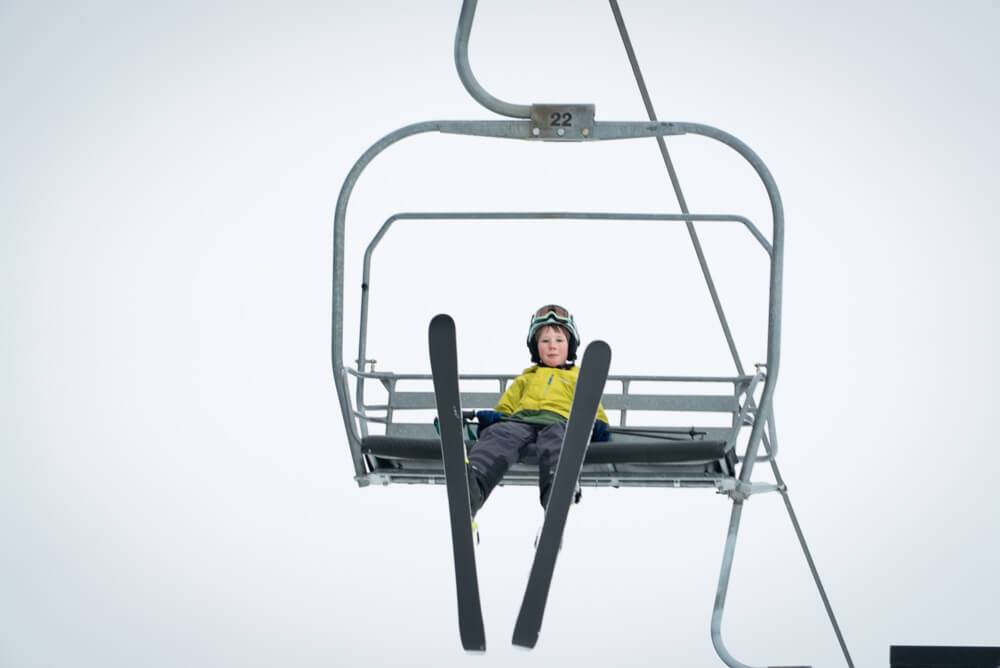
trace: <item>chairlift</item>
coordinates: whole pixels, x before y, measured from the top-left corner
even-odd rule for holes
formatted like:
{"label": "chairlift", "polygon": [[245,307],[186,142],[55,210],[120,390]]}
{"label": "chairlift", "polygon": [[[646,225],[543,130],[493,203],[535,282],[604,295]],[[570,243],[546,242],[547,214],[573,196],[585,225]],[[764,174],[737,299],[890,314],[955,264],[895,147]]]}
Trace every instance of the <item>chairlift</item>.
{"label": "chairlift", "polygon": [[[766,165],[752,149],[728,132],[699,123],[658,121],[616,0],[609,2],[649,119],[630,122],[597,121],[593,104],[510,104],[491,95],[478,83],[469,66],[468,46],[477,0],[463,0],[455,42],[455,59],[460,79],[474,99],[506,120],[446,120],[419,122],[391,132],[373,144],[353,165],[340,190],[334,219],[332,323],[332,369],[357,485],[446,484],[440,438],[431,422],[404,422],[407,411],[435,411],[435,392],[406,389],[416,381],[428,383],[433,376],[378,370],[367,349],[368,313],[372,282],[371,259],[378,245],[394,227],[416,221],[462,221],[469,224],[485,221],[647,221],[686,226],[733,361],[735,372],[726,376],[609,375],[601,403],[619,416],[612,441],[588,446],[579,482],[582,487],[710,489],[729,498],[732,506],[711,622],[711,640],[720,659],[731,668],[748,668],[728,651],[722,639],[722,621],[744,503],[754,494],[777,493],[781,496],[848,666],[854,666],[794,511],[777,462],[778,446],[772,400],[780,364],[780,346],[784,215],[778,188]],[[425,132],[548,143],[556,151],[559,144],[641,139],[657,143],[682,213],[500,212],[400,212],[388,218],[368,244],[363,260],[357,360],[352,366],[344,362],[344,246],[347,209],[355,184],[372,161],[393,144]],[[740,224],[769,262],[766,360],[748,371],[742,363],[697,234],[696,225]],[[664,139],[678,135],[695,135],[727,146],[749,163],[760,180],[770,202],[771,226],[769,238],[747,217],[736,214],[690,213]],[[492,408],[515,376],[508,373],[459,375],[462,407]],[[536,485],[538,471],[528,462],[512,466],[501,483],[507,485]],[[726,426],[697,425],[682,416],[718,414]],[[663,423],[653,427],[638,424],[631,417],[638,411],[659,416]],[[765,463],[772,469],[773,483],[753,478],[755,465]],[[373,402],[366,397],[366,384],[380,387],[387,399]],[[679,393],[674,388],[687,386],[698,390]],[[650,386],[663,389],[650,394]]]}

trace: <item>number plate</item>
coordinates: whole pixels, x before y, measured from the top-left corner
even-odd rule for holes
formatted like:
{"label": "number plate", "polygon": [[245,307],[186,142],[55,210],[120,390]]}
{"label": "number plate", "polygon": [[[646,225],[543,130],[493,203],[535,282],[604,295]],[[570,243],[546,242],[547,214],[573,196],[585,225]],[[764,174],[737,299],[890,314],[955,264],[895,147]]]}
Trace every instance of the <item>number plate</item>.
{"label": "number plate", "polygon": [[545,140],[576,141],[589,139],[593,132],[595,112],[595,106],[591,104],[573,104],[569,105],[545,104],[535,104],[531,106],[532,137]]}

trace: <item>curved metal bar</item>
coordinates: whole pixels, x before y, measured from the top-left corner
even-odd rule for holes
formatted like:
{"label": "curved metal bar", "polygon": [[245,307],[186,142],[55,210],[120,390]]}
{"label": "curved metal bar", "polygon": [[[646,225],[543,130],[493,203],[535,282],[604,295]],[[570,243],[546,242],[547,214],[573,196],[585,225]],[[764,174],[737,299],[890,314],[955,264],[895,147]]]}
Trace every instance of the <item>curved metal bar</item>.
{"label": "curved metal bar", "polygon": [[689,221],[704,222],[738,222],[746,228],[768,255],[772,255],[771,245],[754,223],[744,216],[736,214],[662,214],[628,213],[566,212],[401,212],[388,218],[373,238],[366,251],[364,261],[364,281],[370,277],[370,262],[372,253],[393,223],[400,220],[477,221],[507,221],[514,222],[526,220],[575,220],[579,221],[602,220],[685,222]]}
{"label": "curved metal bar", "polygon": [[711,637],[714,648],[722,661],[731,668],[751,668],[751,667],[735,659],[727,649],[722,639],[721,632],[721,626],[732,568],[743,503],[737,499],[733,504],[721,569],[719,582],[714,603],[711,624]]}
{"label": "curved metal bar", "polygon": [[439,130],[439,122],[430,121],[406,126],[387,135],[371,146],[353,165],[340,190],[335,213],[333,243],[332,322],[331,353],[332,368],[339,402],[355,470],[355,478],[360,485],[367,484],[365,477],[366,473],[358,428],[350,405],[343,361],[343,305],[345,221],[347,205],[354,187],[361,173],[374,158],[389,146],[412,135]]}
{"label": "curved metal bar", "polygon": [[[759,458],[758,461],[769,460],[777,484],[776,489],[782,497],[783,501],[825,609],[847,664],[849,668],[854,668],[854,663],[811,554],[790,500],[787,489],[776,462],[777,443],[774,433],[773,414],[766,416],[766,421],[770,425],[772,442],[765,433],[762,440],[767,456]],[[713,643],[721,659],[732,668],[749,668],[732,656],[725,647],[721,635],[721,624],[732,566],[736,540],[742,509],[742,501],[735,501],[733,510],[713,612],[711,631]],[[758,419],[764,418],[758,414]]]}
{"label": "curved metal bar", "polygon": [[[782,295],[784,228],[783,207],[776,183],[763,161],[745,144],[737,138],[711,126],[689,123],[673,123],[686,133],[697,134],[720,141],[739,153],[749,162],[763,182],[771,204],[773,227],[771,239],[773,255],[770,269],[767,359],[767,376],[758,407],[759,414],[770,415],[774,390],[780,367],[780,335]],[[765,420],[754,420],[743,466],[740,472],[740,482],[748,486],[754,462],[759,448]],[[734,491],[734,500],[747,498],[742,488]]]}
{"label": "curved metal bar", "polygon": [[471,70],[468,57],[468,45],[471,28],[477,5],[477,0],[464,0],[461,11],[455,41],[454,56],[459,76],[466,89],[474,99],[488,109],[502,115],[515,118],[530,118],[530,105],[517,105],[500,100],[489,93],[480,85]]}

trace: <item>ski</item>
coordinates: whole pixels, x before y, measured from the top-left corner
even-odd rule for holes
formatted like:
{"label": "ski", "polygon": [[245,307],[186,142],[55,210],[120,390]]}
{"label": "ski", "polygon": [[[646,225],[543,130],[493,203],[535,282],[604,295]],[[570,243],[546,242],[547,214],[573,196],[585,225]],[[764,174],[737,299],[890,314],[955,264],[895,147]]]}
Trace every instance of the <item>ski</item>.
{"label": "ski", "polygon": [[469,496],[467,463],[460,397],[455,324],[452,318],[444,313],[432,318],[429,328],[429,349],[435,398],[438,413],[443,462],[446,481],[454,559],[460,635],[463,648],[468,651],[485,652],[485,639],[475,558],[474,534]]}
{"label": "ski", "polygon": [[570,507],[572,503],[609,369],[611,353],[609,345],[602,341],[594,341],[587,346],[583,357],[562,446],[531,570],[512,638],[512,644],[532,649],[537,642],[557,556]]}

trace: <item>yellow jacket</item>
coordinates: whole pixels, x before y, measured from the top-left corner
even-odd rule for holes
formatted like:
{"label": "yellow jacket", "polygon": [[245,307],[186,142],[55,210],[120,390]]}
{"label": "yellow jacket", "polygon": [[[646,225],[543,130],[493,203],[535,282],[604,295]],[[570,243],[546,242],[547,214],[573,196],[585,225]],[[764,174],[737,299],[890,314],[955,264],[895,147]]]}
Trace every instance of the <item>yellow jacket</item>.
{"label": "yellow jacket", "polygon": [[[535,365],[526,369],[513,382],[500,399],[495,408],[498,412],[513,415],[521,411],[535,411],[542,410],[558,414],[568,419],[579,371],[575,365],[567,369]],[[599,403],[597,418],[607,424],[610,420]]]}

